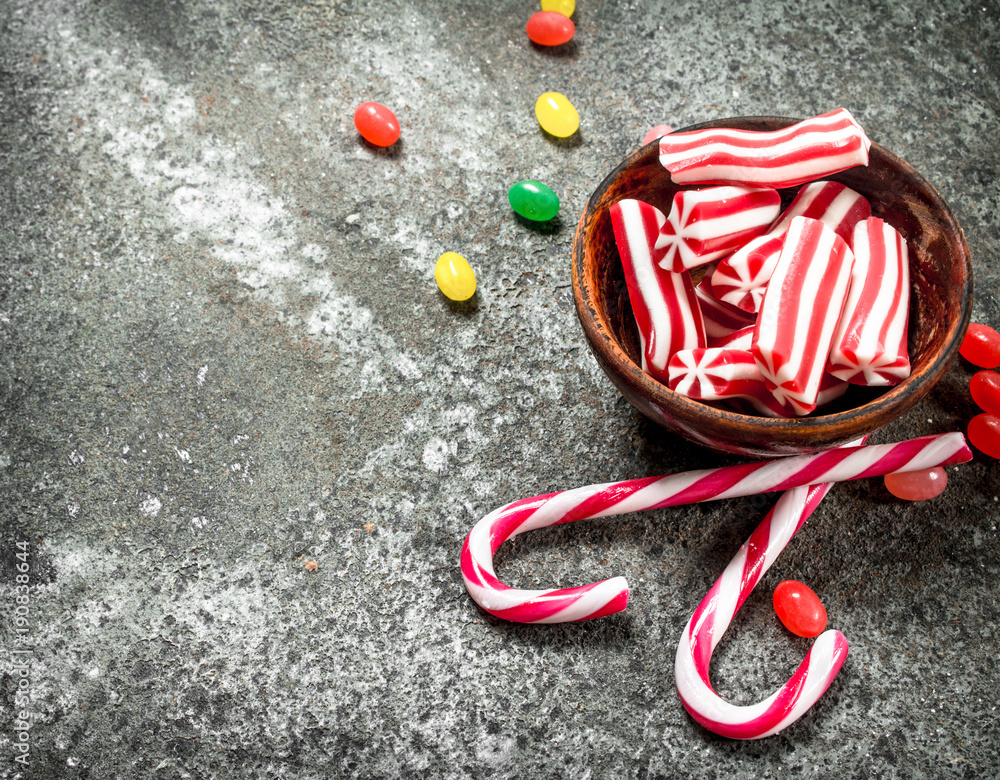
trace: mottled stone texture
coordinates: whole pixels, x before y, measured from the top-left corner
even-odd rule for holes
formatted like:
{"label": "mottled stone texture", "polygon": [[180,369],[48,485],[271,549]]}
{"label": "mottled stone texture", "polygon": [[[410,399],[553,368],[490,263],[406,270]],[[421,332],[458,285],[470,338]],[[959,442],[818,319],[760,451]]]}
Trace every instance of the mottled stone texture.
{"label": "mottled stone texture", "polygon": [[[764,512],[765,501],[748,499],[598,521],[527,535],[501,550],[497,571],[510,582],[540,587],[626,574],[635,589],[626,613],[580,626],[522,627],[487,618],[465,595],[457,564],[468,527],[501,502],[589,483],[717,464],[722,459],[664,434],[622,401],[589,355],[572,306],[569,257],[574,224],[590,191],[651,126],[751,114],[805,116],[846,105],[874,139],[911,162],[938,188],[962,222],[976,268],[975,320],[998,327],[1000,6],[991,2],[578,2],[575,40],[551,52],[530,44],[523,30],[532,2],[171,0],[0,0],[0,589],[3,648],[14,649],[16,542],[30,542],[30,764],[24,778],[407,777],[981,777],[995,774],[999,744],[997,655],[1000,467],[984,457],[951,472],[948,492],[929,504],[898,503],[876,480],[836,488],[749,601],[717,653],[712,675],[720,694],[744,704],[764,697],[788,675],[810,644],[779,627],[768,596],[780,579],[799,578],[815,589],[852,646],[844,671],[815,709],[780,736],[750,744],[717,739],[688,718],[674,693],[673,654],[686,617]],[[928,399],[876,441],[963,428],[974,412],[961,362]],[[475,305],[449,306],[433,284],[433,261],[446,249],[466,255],[480,277]],[[563,211],[551,225],[534,226],[512,215],[505,191],[519,179],[541,179],[560,195]],[[369,98],[394,108],[403,139],[388,151],[365,145],[351,125],[354,106]],[[563,142],[545,136],[532,115],[536,96],[551,89],[568,94],[583,118],[579,134]],[[0,657],[0,777],[18,777],[14,761],[16,654]]]}

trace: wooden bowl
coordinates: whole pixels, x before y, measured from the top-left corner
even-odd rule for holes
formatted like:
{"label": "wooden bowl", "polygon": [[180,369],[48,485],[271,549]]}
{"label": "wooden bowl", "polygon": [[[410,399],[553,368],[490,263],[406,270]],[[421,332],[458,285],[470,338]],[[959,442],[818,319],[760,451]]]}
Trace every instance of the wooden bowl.
{"label": "wooden bowl", "polygon": [[[942,376],[956,355],[969,322],[972,297],[971,258],[961,229],[945,201],[911,165],[873,142],[868,166],[848,170],[827,178],[841,182],[869,198],[874,216],[881,217],[899,231],[908,242],[912,290],[909,315],[909,351],[912,369],[910,377],[891,389],[852,386],[841,401],[806,418],[776,419],[752,416],[721,409],[679,395],[641,370],[638,335],[607,208],[622,198],[637,198],[669,213],[674,193],[680,189],[658,161],[658,143],[654,141],[630,155],[609,174],[589,199],[574,238],[572,280],[577,311],[592,352],[605,373],[635,407],[667,429],[717,451],[756,456],[775,456],[813,452],[845,443],[883,427],[912,408]],[[684,130],[724,127],[760,131],[779,129],[801,120],[777,117],[743,117],[706,122]],[[796,190],[781,191],[786,206]]]}

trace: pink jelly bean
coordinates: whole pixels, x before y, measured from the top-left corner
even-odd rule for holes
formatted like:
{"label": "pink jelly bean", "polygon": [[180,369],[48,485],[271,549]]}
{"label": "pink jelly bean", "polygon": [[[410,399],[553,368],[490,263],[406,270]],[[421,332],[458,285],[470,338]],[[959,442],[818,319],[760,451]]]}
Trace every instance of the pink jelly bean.
{"label": "pink jelly bean", "polygon": [[663,382],[667,382],[667,362],[675,351],[705,346],[706,340],[702,316],[689,275],[672,273],[659,267],[655,243],[665,219],[663,213],[649,204],[634,199],[626,199],[611,205],[610,212],[613,229],[622,264],[629,296],[640,337],[643,370]]}
{"label": "pink jelly bean", "polygon": [[868,164],[869,139],[848,110],[842,108],[779,130],[760,132],[720,128],[674,133],[660,139],[660,163],[669,171],[674,182],[680,184],[736,184],[782,188],[818,179],[855,166]]}
{"label": "pink jelly bean", "polygon": [[673,132],[673,127],[663,124],[654,127],[647,132],[642,141],[642,147],[664,136]]}
{"label": "pink jelly bean", "polygon": [[779,403],[792,405],[798,414],[807,414],[816,408],[819,387],[848,292],[853,256],[849,247],[835,232],[818,220],[796,217],[791,222],[777,266],[765,293],[756,325],[752,350],[769,388]]}
{"label": "pink jelly bean", "polygon": [[974,375],[970,381],[970,392],[975,403],[986,412],[995,415],[1000,415],[1000,374],[993,371],[980,371]]}
{"label": "pink jelly bean", "polygon": [[947,486],[947,474],[941,466],[928,469],[910,472],[885,474],[884,483],[890,493],[900,499],[911,501],[919,501],[931,499],[941,494]]}
{"label": "pink jelly bean", "polygon": [[908,254],[906,241],[894,228],[876,217],[856,224],[851,245],[855,259],[849,293],[829,358],[828,372],[851,383],[873,386],[895,385],[910,375],[910,363],[907,351],[909,292]]}
{"label": "pink jelly bean", "polygon": [[803,186],[787,208],[771,226],[766,234],[751,241],[718,264],[712,278],[713,289],[719,299],[750,312],[758,311],[767,284],[775,268],[783,243],[783,238],[793,218],[800,216],[820,220],[846,241],[850,240],[855,225],[871,216],[871,206],[864,197],[839,182],[819,181]]}
{"label": "pink jelly bean", "polygon": [[678,273],[706,264],[730,254],[748,241],[764,233],[780,212],[780,196],[774,189],[728,186],[690,190],[681,190],[675,193],[670,211],[656,246],[665,252],[660,264],[663,268]]}

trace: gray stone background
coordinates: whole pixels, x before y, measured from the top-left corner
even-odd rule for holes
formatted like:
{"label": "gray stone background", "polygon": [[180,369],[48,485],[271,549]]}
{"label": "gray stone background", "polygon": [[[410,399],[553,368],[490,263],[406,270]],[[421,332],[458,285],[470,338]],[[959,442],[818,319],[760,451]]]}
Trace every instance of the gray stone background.
{"label": "gray stone background", "polygon": [[[597,521],[526,535],[498,553],[499,575],[521,586],[569,585],[624,573],[634,588],[626,613],[586,624],[524,627],[489,618],[468,599],[457,566],[462,539],[477,519],[500,504],[538,493],[725,462],[664,433],[623,402],[589,355],[572,303],[569,259],[574,226],[589,193],[651,126],[755,114],[806,116],[848,106],[873,138],[911,162],[939,189],[962,223],[976,266],[975,320],[998,327],[1000,6],[994,2],[578,2],[574,41],[553,51],[533,46],[523,33],[533,2],[173,0],[0,0],[0,460],[3,646],[12,651],[16,542],[30,543],[30,768],[13,763],[15,653],[0,658],[0,776],[41,778],[390,777],[997,777],[997,657],[1000,468],[986,456],[950,471],[950,489],[932,503],[899,503],[875,480],[836,487],[747,604],[716,654],[712,677],[721,694],[741,704],[760,700],[785,680],[809,646],[777,624],[769,593],[782,578],[802,579],[815,589],[852,646],[845,669],[816,708],[779,736],[750,744],[716,738],[689,719],[675,693],[672,658],[686,617],[766,510],[764,501],[747,499]],[[928,399],[874,441],[963,429],[975,410],[966,390],[971,368],[960,360]],[[517,219],[505,201],[508,186],[527,177],[547,182],[563,200],[559,218],[542,228]],[[480,280],[474,306],[450,306],[434,286],[433,263],[447,249],[467,256]],[[402,140],[387,152],[366,145],[351,125],[354,106],[369,98],[391,106],[402,123]],[[581,112],[581,132],[565,142],[545,136],[532,114],[536,96],[561,90]]]}

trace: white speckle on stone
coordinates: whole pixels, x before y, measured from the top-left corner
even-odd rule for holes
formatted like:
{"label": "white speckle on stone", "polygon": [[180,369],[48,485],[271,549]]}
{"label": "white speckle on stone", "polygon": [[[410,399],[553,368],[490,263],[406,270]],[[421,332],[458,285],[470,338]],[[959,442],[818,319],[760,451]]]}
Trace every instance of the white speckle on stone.
{"label": "white speckle on stone", "polygon": [[177,456],[182,462],[186,463],[190,462],[190,455],[188,451],[179,449],[175,447],[175,452]]}
{"label": "white speckle on stone", "polygon": [[208,370],[208,366],[204,364],[199,370],[196,377],[197,384],[200,386],[204,385]]}
{"label": "white speckle on stone", "polygon": [[72,450],[67,457],[68,462],[72,465],[78,465],[84,462],[85,459],[83,455],[76,450]]}
{"label": "white speckle on stone", "polygon": [[87,672],[87,676],[91,678],[91,679],[95,679],[100,676],[101,672],[97,666]]}
{"label": "white speckle on stone", "polygon": [[157,497],[150,496],[140,504],[140,510],[141,514],[150,518],[155,518],[159,513],[162,507],[162,503]]}
{"label": "white speckle on stone", "polygon": [[79,502],[74,500],[72,500],[67,503],[67,513],[70,519],[77,519],[81,512],[81,506]]}
{"label": "white speckle on stone", "polygon": [[349,224],[354,224],[358,222],[360,218],[360,213],[352,213],[345,218],[345,221]]}
{"label": "white speckle on stone", "polygon": [[426,468],[436,473],[440,473],[444,471],[447,466],[450,448],[448,442],[436,436],[425,445],[422,456],[422,462]]}

